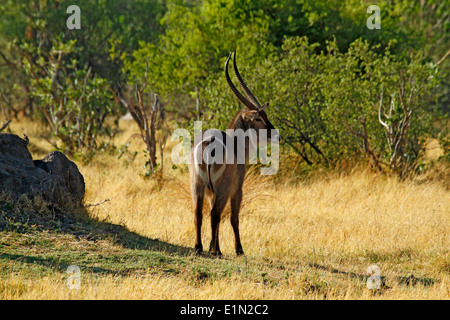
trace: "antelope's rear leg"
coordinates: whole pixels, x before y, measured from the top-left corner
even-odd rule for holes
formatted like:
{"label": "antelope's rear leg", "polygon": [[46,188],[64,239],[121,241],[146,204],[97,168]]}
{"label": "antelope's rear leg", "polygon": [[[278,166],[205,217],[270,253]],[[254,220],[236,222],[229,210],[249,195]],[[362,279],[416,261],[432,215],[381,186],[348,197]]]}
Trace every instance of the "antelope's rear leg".
{"label": "antelope's rear leg", "polygon": [[201,192],[197,191],[196,196],[195,194],[196,198],[194,201],[195,207],[194,220],[196,232],[195,250],[196,254],[200,254],[203,252],[203,248],[202,244],[201,235],[202,219],[203,215],[202,211],[203,207],[204,195],[204,190],[201,190]]}
{"label": "antelope's rear leg", "polygon": [[221,217],[221,214],[225,206],[227,201],[227,197],[216,196],[213,207],[211,211],[211,230],[212,234],[210,246],[209,251],[212,255],[223,256],[220,250],[219,241],[219,229]]}
{"label": "antelope's rear leg", "polygon": [[238,191],[235,195],[231,197],[230,201],[231,209],[231,214],[230,219],[231,223],[235,236],[235,251],[238,256],[244,254],[242,246],[240,241],[239,226],[239,217],[240,207],[242,199],[242,190]]}

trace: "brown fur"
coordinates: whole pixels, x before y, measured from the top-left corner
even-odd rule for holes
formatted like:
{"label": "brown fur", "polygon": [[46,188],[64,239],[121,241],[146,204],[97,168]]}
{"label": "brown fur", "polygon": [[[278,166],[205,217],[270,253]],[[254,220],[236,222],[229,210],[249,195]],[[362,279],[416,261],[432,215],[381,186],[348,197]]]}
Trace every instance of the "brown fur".
{"label": "brown fur", "polygon": [[[211,206],[211,226],[212,234],[209,252],[214,255],[222,255],[219,246],[219,228],[222,212],[228,200],[230,200],[231,210],[230,220],[232,225],[235,237],[235,250],[237,255],[243,254],[239,231],[239,214],[242,197],[242,188],[244,180],[246,168],[246,164],[238,164],[236,160],[237,143],[235,142],[234,164],[218,164],[214,163],[209,165],[205,163],[199,164],[196,171],[194,160],[195,145],[192,150],[191,155],[191,163],[189,167],[191,183],[191,190],[193,202],[195,209],[194,219],[196,231],[195,251],[200,254],[203,250],[201,238],[201,229],[203,216],[202,211],[206,190]],[[259,129],[268,129],[267,139],[271,140],[270,129],[275,129],[268,119],[265,111],[261,109],[255,110],[244,109],[238,112],[233,119],[228,128],[231,129],[241,129],[245,131],[251,128],[255,130],[259,138]],[[248,139],[246,139],[245,148],[246,162],[248,161],[249,147]],[[201,146],[202,153],[208,143],[204,141]],[[217,172],[222,173],[212,180],[211,175]]]}

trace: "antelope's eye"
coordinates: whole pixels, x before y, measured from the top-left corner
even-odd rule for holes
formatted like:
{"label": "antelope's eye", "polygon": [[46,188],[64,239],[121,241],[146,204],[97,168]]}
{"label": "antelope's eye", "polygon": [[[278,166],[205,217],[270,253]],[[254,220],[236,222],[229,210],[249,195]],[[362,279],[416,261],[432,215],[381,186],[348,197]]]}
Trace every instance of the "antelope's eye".
{"label": "antelope's eye", "polygon": [[256,118],[255,121],[261,122],[263,120],[260,118]]}

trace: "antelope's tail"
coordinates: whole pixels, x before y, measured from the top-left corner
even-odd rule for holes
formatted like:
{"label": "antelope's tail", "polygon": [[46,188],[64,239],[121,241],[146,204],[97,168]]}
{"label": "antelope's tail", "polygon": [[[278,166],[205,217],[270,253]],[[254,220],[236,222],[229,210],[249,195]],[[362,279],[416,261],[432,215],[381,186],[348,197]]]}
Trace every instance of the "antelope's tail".
{"label": "antelope's tail", "polygon": [[211,170],[212,164],[210,158],[211,154],[209,152],[207,155],[206,167],[208,182],[208,186],[210,189],[213,195],[214,195],[214,189],[211,177]]}

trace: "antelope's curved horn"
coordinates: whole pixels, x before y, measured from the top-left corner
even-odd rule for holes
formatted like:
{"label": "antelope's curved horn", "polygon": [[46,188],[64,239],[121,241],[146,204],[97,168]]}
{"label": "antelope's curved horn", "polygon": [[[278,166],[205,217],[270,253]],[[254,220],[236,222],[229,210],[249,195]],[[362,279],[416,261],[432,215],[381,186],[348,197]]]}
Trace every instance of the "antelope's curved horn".
{"label": "antelope's curved horn", "polygon": [[251,110],[256,110],[259,108],[253,104],[246,98],[240,93],[234,85],[228,73],[228,65],[232,54],[231,52],[226,61],[225,68],[225,75],[227,82],[233,93],[243,104]]}
{"label": "antelope's curved horn", "polygon": [[236,60],[236,51],[235,49],[234,54],[233,63],[234,71],[240,86],[244,92],[244,93],[248,100],[254,104],[254,106],[258,108],[258,109],[261,108],[261,105],[249,89],[246,85],[239,72],[237,67]]}

